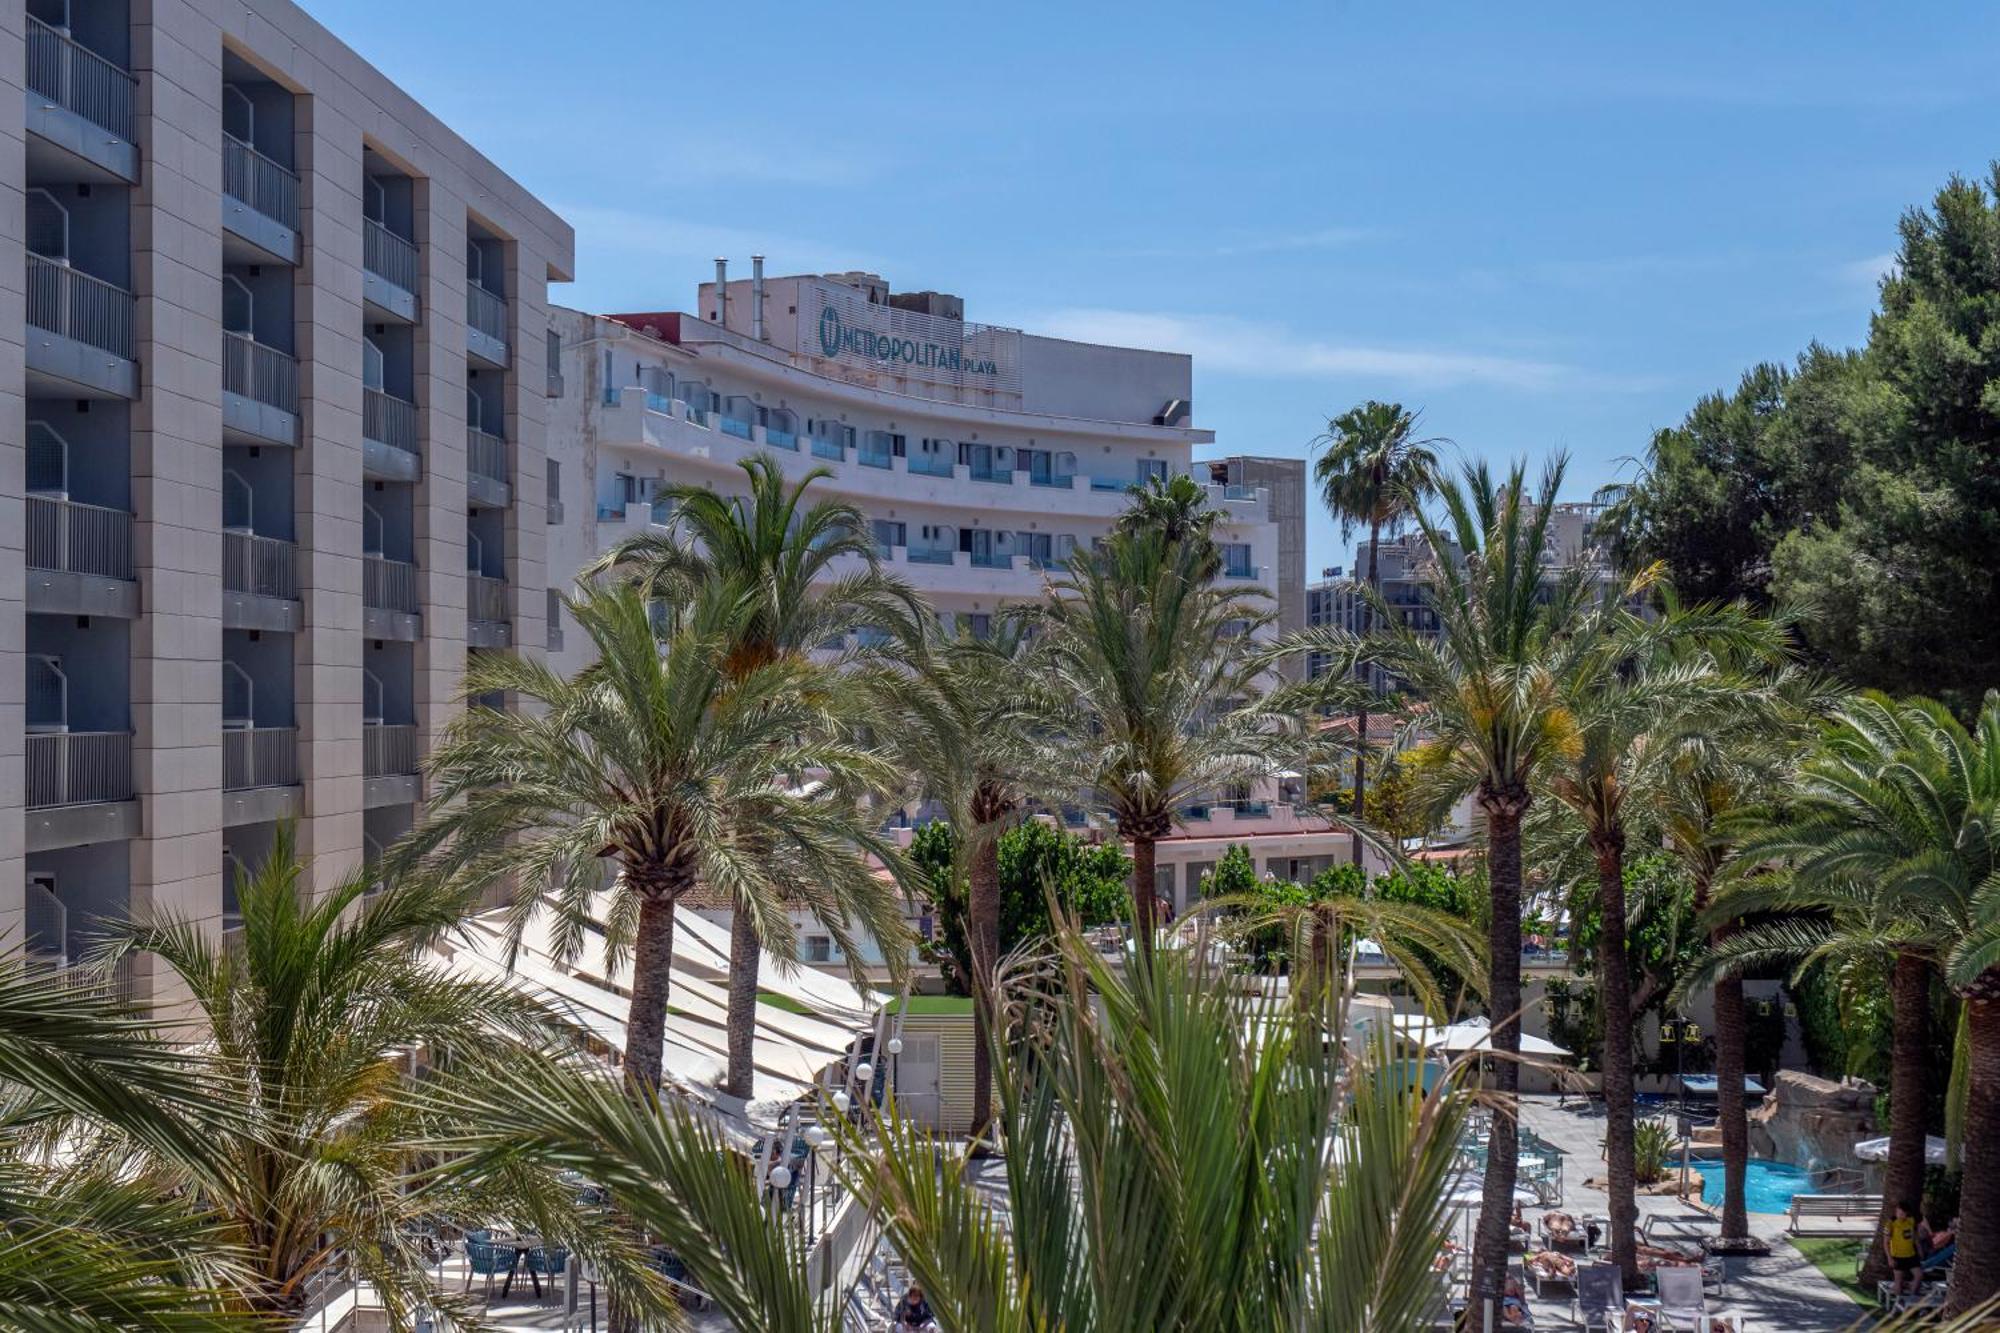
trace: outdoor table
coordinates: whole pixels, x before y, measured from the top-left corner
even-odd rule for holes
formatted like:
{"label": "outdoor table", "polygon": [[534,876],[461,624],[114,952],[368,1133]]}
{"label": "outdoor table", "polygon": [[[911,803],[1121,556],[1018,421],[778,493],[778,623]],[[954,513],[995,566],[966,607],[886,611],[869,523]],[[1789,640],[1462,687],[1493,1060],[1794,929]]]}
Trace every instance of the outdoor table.
{"label": "outdoor table", "polygon": [[503,1299],[510,1295],[512,1283],[517,1273],[525,1266],[530,1278],[535,1297],[539,1300],[543,1294],[538,1275],[527,1261],[530,1251],[541,1247],[540,1237],[520,1236],[506,1237],[496,1232],[490,1243],[497,1247],[507,1247],[512,1251],[507,1275],[501,1287],[501,1295]]}

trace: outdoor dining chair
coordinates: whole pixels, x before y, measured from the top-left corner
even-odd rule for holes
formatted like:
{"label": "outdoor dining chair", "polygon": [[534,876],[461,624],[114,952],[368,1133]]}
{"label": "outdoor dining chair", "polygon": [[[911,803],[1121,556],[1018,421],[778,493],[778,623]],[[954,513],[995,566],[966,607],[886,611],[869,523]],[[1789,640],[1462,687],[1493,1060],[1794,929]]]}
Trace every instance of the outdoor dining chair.
{"label": "outdoor dining chair", "polygon": [[1663,1316],[1675,1328],[1698,1329],[1706,1312],[1706,1299],[1701,1267],[1694,1265],[1667,1265],[1654,1269],[1657,1295]]}
{"label": "outdoor dining chair", "polygon": [[1579,1266],[1576,1281],[1574,1310],[1586,1333],[1601,1329],[1609,1333],[1622,1318],[1625,1303],[1622,1285],[1622,1274],[1617,1265],[1608,1263],[1592,1263]]}

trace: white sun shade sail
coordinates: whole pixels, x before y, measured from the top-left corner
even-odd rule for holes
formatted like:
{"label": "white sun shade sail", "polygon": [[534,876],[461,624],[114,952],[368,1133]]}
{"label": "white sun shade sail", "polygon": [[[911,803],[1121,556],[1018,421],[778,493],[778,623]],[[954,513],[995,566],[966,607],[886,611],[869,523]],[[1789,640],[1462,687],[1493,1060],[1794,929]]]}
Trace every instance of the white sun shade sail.
{"label": "white sun shade sail", "polygon": [[[1398,1035],[1427,1048],[1450,1054],[1493,1049],[1490,1021],[1482,1015],[1438,1028],[1433,1026],[1421,1015],[1398,1015],[1395,1022]],[[1555,1059],[1570,1058],[1571,1052],[1545,1039],[1523,1032],[1519,1036],[1521,1054]]]}
{"label": "white sun shade sail", "polygon": [[[788,978],[768,951],[760,959],[759,990],[775,993],[806,1012],[759,1003],[753,1041],[753,1094],[748,1106],[719,1092],[727,1067],[728,932],[685,909],[676,909],[674,947],[662,1057],[665,1078],[754,1131],[754,1121],[770,1121],[781,1106],[809,1093],[827,1068],[845,1058],[855,1036],[871,1030],[888,996],[861,992],[843,980],[795,967]],[[504,909],[472,916],[438,946],[448,969],[482,982],[515,986],[555,1004],[597,1041],[624,1050],[631,970],[629,960],[614,969],[608,965],[599,915],[575,958],[559,962],[554,954],[552,929],[546,914],[527,925],[517,950],[510,950]],[[593,905],[600,915],[609,895],[599,895]]]}
{"label": "white sun shade sail", "polygon": [[[1853,1147],[1854,1156],[1861,1161],[1872,1162],[1884,1162],[1889,1158],[1890,1138],[1882,1137],[1858,1142]],[[1927,1134],[1925,1144],[1925,1161],[1931,1165],[1944,1165],[1947,1157],[1947,1145],[1945,1139]]]}

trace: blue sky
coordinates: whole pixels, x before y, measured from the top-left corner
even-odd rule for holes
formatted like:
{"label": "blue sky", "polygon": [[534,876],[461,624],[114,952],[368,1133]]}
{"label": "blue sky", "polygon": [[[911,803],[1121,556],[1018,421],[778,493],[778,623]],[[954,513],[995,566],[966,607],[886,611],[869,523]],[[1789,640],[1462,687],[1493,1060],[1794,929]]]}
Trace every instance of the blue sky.
{"label": "blue sky", "polygon": [[[1575,496],[1609,479],[1704,391],[1731,384],[1751,362],[1861,340],[1900,214],[1955,172],[1981,175],[2000,150],[1992,73],[2000,9],[1976,5],[1086,4],[933,5],[485,1],[305,0],[319,18],[577,225],[579,279],[555,298],[591,309],[686,308],[715,256],[766,253],[772,273],[872,267],[897,286],[959,292],[970,317],[1045,332],[1194,352],[1197,422],[1217,431],[1216,451],[1303,455],[1328,415],[1369,396],[1423,406],[1429,428],[1495,460],[1567,448]],[[1315,515],[1308,569],[1346,561],[1330,521]]]}

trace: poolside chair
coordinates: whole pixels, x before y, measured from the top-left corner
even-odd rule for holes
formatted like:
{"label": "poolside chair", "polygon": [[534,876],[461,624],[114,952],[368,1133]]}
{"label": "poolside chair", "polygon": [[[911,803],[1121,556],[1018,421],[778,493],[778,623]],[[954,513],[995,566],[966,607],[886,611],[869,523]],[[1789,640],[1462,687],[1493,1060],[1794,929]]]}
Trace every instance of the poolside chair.
{"label": "poolside chair", "polygon": [[1670,1324],[1677,1328],[1698,1328],[1707,1308],[1702,1271],[1697,1265],[1669,1265],[1656,1268],[1654,1274],[1662,1314]]}
{"label": "poolside chair", "polygon": [[1586,1333],[1601,1329],[1609,1333],[1622,1318],[1625,1303],[1622,1285],[1622,1273],[1616,1264],[1592,1263],[1579,1266],[1575,1289],[1574,1310]]}
{"label": "poolside chair", "polygon": [[485,1293],[490,1298],[495,1277],[505,1274],[512,1266],[514,1253],[511,1247],[499,1246],[485,1239],[473,1239],[469,1233],[465,1245],[467,1268],[463,1290],[469,1290],[473,1276],[485,1277]]}
{"label": "poolside chair", "polygon": [[1528,1278],[1532,1283],[1537,1298],[1546,1298],[1549,1288],[1553,1287],[1560,1288],[1572,1294],[1576,1291],[1576,1277],[1555,1272],[1545,1271],[1530,1261],[1524,1267]]}

